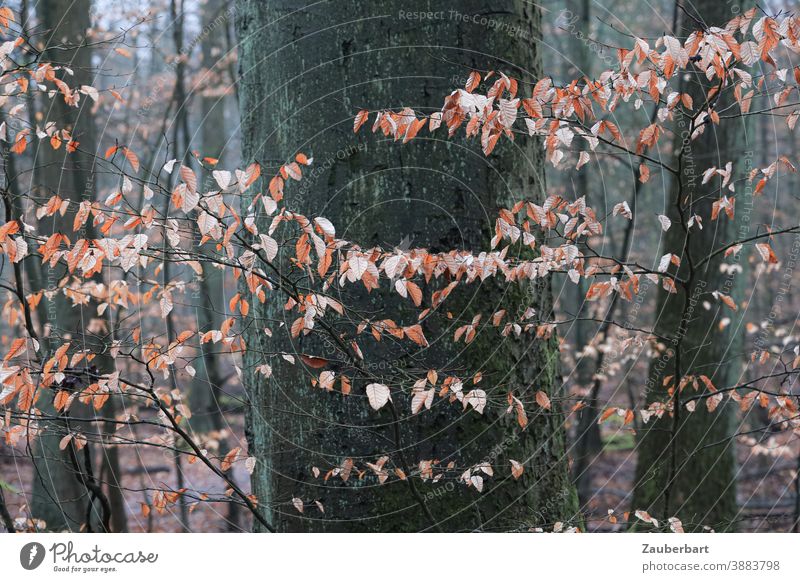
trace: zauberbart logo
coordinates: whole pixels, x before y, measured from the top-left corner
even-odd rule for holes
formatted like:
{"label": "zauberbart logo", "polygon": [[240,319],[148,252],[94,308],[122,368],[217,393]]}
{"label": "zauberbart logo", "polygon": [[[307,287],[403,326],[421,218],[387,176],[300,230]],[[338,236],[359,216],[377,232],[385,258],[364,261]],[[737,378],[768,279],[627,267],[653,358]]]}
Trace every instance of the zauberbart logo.
{"label": "zauberbart logo", "polygon": [[20,562],[23,568],[27,570],[33,570],[42,564],[46,553],[44,546],[37,542],[30,542],[23,546],[20,552]]}

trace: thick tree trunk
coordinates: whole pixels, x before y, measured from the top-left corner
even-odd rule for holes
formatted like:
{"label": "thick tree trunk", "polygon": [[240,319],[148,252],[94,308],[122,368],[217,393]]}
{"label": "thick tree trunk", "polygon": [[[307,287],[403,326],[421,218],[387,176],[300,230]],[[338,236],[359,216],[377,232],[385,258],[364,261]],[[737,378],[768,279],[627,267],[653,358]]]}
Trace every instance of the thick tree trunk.
{"label": "thick tree trunk", "polygon": [[[359,110],[407,106],[426,112],[439,109],[445,96],[463,83],[470,69],[501,70],[529,82],[541,75],[539,49],[540,15],[535,4],[519,1],[468,1],[460,3],[382,0],[373,2],[339,1],[299,6],[296,1],[239,1],[236,25],[240,43],[240,105],[245,162],[257,160],[267,168],[302,151],[316,158],[300,185],[286,188],[290,206],[304,213],[329,217],[337,226],[337,235],[368,246],[487,249],[497,209],[524,197],[542,199],[544,192],[542,148],[528,140],[500,144],[491,158],[484,158],[477,144],[447,139],[444,131],[403,146],[375,135],[352,136],[353,115]],[[311,373],[273,356],[278,351],[310,352],[325,347],[309,342],[289,348],[288,326],[280,328],[285,298],[273,293],[248,327],[245,381],[249,401],[247,431],[250,453],[258,459],[252,477],[253,492],[280,530],[350,531],[509,530],[573,520],[578,504],[568,472],[562,415],[557,404],[547,413],[528,405],[531,422],[524,432],[497,409],[480,416],[438,399],[434,409],[410,418],[408,400],[396,398],[400,419],[394,423],[386,409],[374,414],[364,400],[364,383],[355,383],[351,397],[311,389]],[[453,330],[446,323],[425,328],[432,347],[415,356],[418,376],[428,370],[484,369],[484,389],[501,402],[510,389],[531,403],[535,389],[554,394],[558,387],[556,340],[502,338],[494,330],[480,333],[470,347],[452,345]],[[386,452],[396,467],[403,456],[414,468],[419,460],[437,459],[463,468],[488,460],[497,471],[481,495],[450,478],[437,484],[423,483],[415,475],[416,495],[394,475],[381,487],[373,477],[323,480],[312,477],[313,465],[325,471],[350,457],[361,467]],[[544,319],[552,310],[549,280],[542,279],[529,288],[503,287],[491,280],[473,286],[447,301],[456,321],[506,308],[510,314],[531,304]],[[405,325],[416,323],[416,312],[386,293],[351,292],[341,300],[380,319],[388,316]],[[291,497],[323,502],[324,515],[310,505],[302,516],[291,507]],[[379,347],[364,346],[366,360],[380,375]],[[525,473],[517,482],[509,477],[509,458],[525,463]],[[271,362],[275,374],[268,380],[254,373],[254,365]],[[514,34],[481,23],[489,12],[493,23],[516,27]],[[437,11],[432,19],[414,19],[415,11]],[[272,339],[263,333],[264,326],[272,328]]]}
{"label": "thick tree trunk", "polygon": [[[725,192],[730,197],[735,195],[736,219],[731,221],[722,212],[716,221],[711,221],[711,203],[720,197],[718,179],[701,186],[703,171],[710,166],[724,167],[729,160],[734,163],[735,180],[753,166],[745,118],[708,126],[702,136],[688,142],[688,124],[677,125],[675,150],[685,146],[680,178],[676,180],[667,204],[672,226],[664,236],[664,253],[671,252],[681,256],[680,276],[690,279],[687,292],[680,284],[676,295],[659,290],[656,312],[656,333],[671,339],[658,345],[652,361],[647,386],[647,402],[671,401],[667,389],[676,384],[676,378],[705,375],[718,387],[734,386],[740,379],[743,344],[742,307],[735,313],[712,296],[713,291],[722,292],[742,304],[747,257],[716,258],[690,273],[690,262],[697,264],[713,250],[750,234],[750,213],[752,209],[752,188],[738,182],[735,193]],[[638,436],[638,462],[634,506],[660,519],[678,516],[687,530],[700,530],[704,525],[719,530],[734,529],[737,512],[735,477],[735,434],[737,427],[735,406],[730,406],[727,399],[713,412],[708,412],[705,401],[698,401],[694,413],[686,409],[685,399],[695,394],[689,385],[683,390],[677,416],[668,414],[643,426]],[[699,0],[691,8],[711,26],[722,25],[732,17],[730,6],[710,0]],[[696,107],[701,105],[710,86],[703,72],[694,71],[681,90],[692,95]],[[692,213],[703,217],[703,230],[694,225],[687,240],[685,225]],[[679,195],[685,211],[682,219],[676,210]],[[721,111],[730,106],[725,96],[716,107]],[[691,20],[684,19],[685,27],[697,28]],[[673,376],[665,387],[664,379]]]}

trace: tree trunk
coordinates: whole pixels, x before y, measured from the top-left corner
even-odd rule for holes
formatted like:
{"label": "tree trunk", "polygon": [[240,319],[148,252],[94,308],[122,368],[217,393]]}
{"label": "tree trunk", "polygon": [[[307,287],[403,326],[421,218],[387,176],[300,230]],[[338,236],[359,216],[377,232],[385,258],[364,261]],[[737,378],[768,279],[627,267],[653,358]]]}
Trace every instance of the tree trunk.
{"label": "tree trunk", "polygon": [[[47,140],[40,140],[35,173],[39,194],[45,200],[55,194],[74,202],[65,217],[39,221],[39,234],[47,236],[58,231],[68,234],[73,242],[77,238],[71,233],[72,223],[78,204],[84,200],[94,201],[94,184],[91,172],[96,141],[92,121],[90,100],[83,95],[79,109],[68,107],[60,96],[44,100],[43,111],[46,121],[53,121],[69,129],[79,144],[79,150],[67,155],[65,146],[53,151]],[[50,530],[78,529],[85,520],[87,498],[85,490],[75,475],[67,452],[59,450],[59,442],[67,429],[62,423],[50,422],[36,441],[33,458],[35,469],[31,506],[34,517],[45,520]],[[89,0],[45,0],[36,5],[47,45],[65,50],[45,50],[45,60],[69,66],[75,74],[66,80],[71,87],[93,84],[90,47],[80,47],[91,24]],[[66,274],[63,267],[50,268],[43,266],[42,281],[46,289],[56,293],[43,299],[49,328],[44,345],[59,346],[62,342],[82,337],[80,308],[73,308],[70,301],[58,287]],[[46,414],[53,414],[53,391],[47,390],[39,398],[36,405]],[[75,413],[79,408],[77,404],[70,412]],[[75,233],[81,239],[86,233]]]}
{"label": "tree trunk", "polygon": [[[572,383],[585,392],[584,401],[587,405],[578,412],[572,471],[582,511],[587,511],[593,494],[592,485],[592,462],[602,448],[602,440],[598,423],[597,390],[601,384],[593,380],[595,374],[600,372],[598,363],[602,357],[593,357],[590,352],[577,359],[575,369],[570,371]],[[563,16],[568,18],[570,54],[573,58],[573,65],[568,68],[567,78],[593,78],[592,58],[587,39],[591,38],[591,0],[572,0],[567,2],[568,10]],[[594,322],[588,321],[590,311],[586,296],[589,286],[588,281],[582,277],[577,286],[567,281],[566,285],[571,303],[568,309],[578,318],[574,325],[574,350],[576,354],[584,351],[599,332]],[[588,168],[573,174],[567,174],[567,180],[574,180],[575,197],[585,196],[588,204],[593,207],[598,193],[591,191]],[[605,340],[604,333],[597,344]],[[623,255],[628,249],[623,249]]]}
{"label": "tree trunk", "polygon": [[[202,7],[202,21],[204,29],[212,31],[203,39],[202,49],[203,77],[200,97],[202,133],[202,152],[204,157],[211,157],[219,160],[218,167],[225,167],[223,155],[228,139],[225,129],[225,95],[222,84],[224,80],[223,69],[216,64],[224,54],[221,26],[227,26],[225,7],[225,3],[220,0],[210,0]],[[193,429],[201,433],[211,430],[222,430],[225,422],[220,403],[222,383],[224,379],[222,369],[222,354],[218,352],[219,347],[212,344],[201,344],[202,357],[197,360],[197,371],[192,388],[191,401],[193,416],[191,423]],[[219,329],[225,317],[224,280],[223,271],[204,261],[202,265],[203,272],[198,285],[198,297],[194,296],[198,329],[203,332],[213,329]],[[205,191],[218,188],[210,172],[204,172]]]}
{"label": "tree trunk", "polygon": [[[202,9],[203,29],[209,31],[202,43],[203,86],[200,95],[203,155],[218,159],[217,167],[227,167],[230,163],[226,150],[229,146],[229,136],[226,132],[225,109],[230,87],[233,77],[229,65],[220,61],[224,58],[230,62],[226,49],[226,37],[223,31],[230,29],[230,9],[224,0],[207,0]],[[221,431],[227,426],[222,402],[224,378],[223,360],[225,356],[217,344],[201,344],[202,357],[198,361],[197,373],[192,389],[191,402],[193,410],[192,428],[198,432]],[[198,329],[203,332],[213,329],[220,329],[226,316],[225,289],[225,273],[208,262],[203,262],[196,312]],[[233,503],[228,508],[226,519],[228,531],[240,531],[240,505]],[[219,187],[209,171],[204,173],[205,191],[213,190]],[[228,439],[219,439],[221,450],[226,451],[232,448]],[[207,247],[213,247],[213,243],[208,243]]]}
{"label": "tree trunk", "polygon": [[[540,14],[535,4],[519,1],[469,1],[458,3],[383,0],[371,2],[339,1],[299,7],[295,0],[238,1],[236,27],[240,43],[240,105],[245,163],[257,160],[267,169],[301,151],[316,158],[299,185],[286,187],[291,209],[333,220],[339,236],[369,246],[486,250],[499,206],[510,207],[519,198],[542,200],[545,189],[541,146],[531,140],[501,143],[489,159],[482,155],[477,144],[446,138],[444,130],[403,146],[375,135],[352,136],[353,117],[358,110],[408,106],[427,113],[440,108],[446,95],[463,84],[470,70],[502,70],[529,83],[540,77]],[[487,410],[483,417],[439,399],[432,409],[410,418],[408,398],[397,393],[397,421],[386,408],[373,413],[363,397],[365,380],[354,383],[352,396],[311,389],[312,371],[288,365],[276,353],[310,353],[326,349],[320,340],[291,341],[281,295],[274,293],[263,307],[252,301],[244,369],[248,401],[247,432],[249,451],[257,460],[252,477],[253,494],[280,530],[345,531],[514,530],[574,520],[578,502],[568,474],[562,414],[555,399],[552,412],[529,405],[530,425],[522,432],[505,410]],[[529,403],[537,389],[553,395],[558,391],[556,339],[503,338],[493,329],[481,332],[470,346],[452,345],[453,329],[445,318],[425,325],[431,347],[411,357],[417,378],[427,370],[481,369],[489,398],[504,402],[509,389]],[[496,470],[481,494],[450,477],[438,483],[424,482],[410,474],[413,487],[393,476],[382,486],[371,476],[324,480],[312,476],[312,466],[324,472],[351,457],[359,467],[386,452],[391,466],[433,459],[465,468],[488,460]],[[502,307],[512,314],[534,306],[538,318],[549,319],[552,307],[549,278],[528,287],[502,285],[489,279],[455,292],[446,305],[457,322],[481,313],[485,319]],[[386,291],[368,294],[349,290],[341,300],[363,312],[411,326],[419,313]],[[362,341],[366,361],[377,373],[395,363],[382,361],[382,347]],[[291,498],[323,502],[324,514],[309,504],[302,516],[292,507]],[[519,481],[510,477],[509,458],[526,464]],[[268,361],[275,372],[267,381],[253,369]],[[517,28],[497,31],[480,21],[489,12],[493,23]],[[413,19],[414,11],[437,11],[435,18]],[[325,357],[342,357],[330,348]],[[261,217],[262,229],[271,220]]]}
{"label": "tree trunk", "polygon": [[[676,151],[685,143],[680,178],[675,178],[666,213],[673,225],[664,236],[664,253],[671,252],[681,256],[680,276],[689,279],[688,290],[678,285],[678,294],[669,294],[660,288],[656,310],[656,333],[670,339],[659,344],[651,364],[647,387],[647,402],[673,400],[667,390],[683,377],[705,375],[719,388],[739,383],[743,348],[742,307],[735,313],[712,296],[713,291],[724,293],[741,305],[746,275],[736,269],[746,269],[746,257],[723,259],[721,255],[690,273],[690,261],[696,264],[715,249],[750,234],[750,213],[752,209],[752,187],[737,182],[735,193],[723,192],[730,197],[735,195],[736,219],[731,221],[722,212],[716,221],[711,221],[711,203],[720,197],[718,179],[701,186],[703,171],[710,166],[724,167],[729,160],[734,163],[734,180],[741,178],[752,166],[752,146],[748,145],[747,118],[729,120],[718,126],[709,126],[698,139],[688,142],[688,123],[676,127]],[[698,401],[694,413],[685,407],[686,398],[695,394],[690,384],[680,394],[681,400],[675,414],[644,424],[638,435],[638,463],[633,509],[644,509],[660,519],[678,516],[687,531],[710,527],[718,531],[734,529],[737,512],[735,476],[735,455],[736,409],[725,398],[714,413],[708,411],[704,400]],[[700,0],[688,8],[702,17],[709,26],[722,25],[731,18],[731,6],[710,0]],[[680,90],[693,96],[695,107],[701,107],[710,86],[704,73],[693,69]],[[692,227],[687,238],[686,224],[692,213],[702,216],[704,229]],[[726,96],[716,106],[723,111],[732,99]],[[696,23],[684,17],[684,28],[696,28]],[[679,216],[676,207],[680,196],[685,216]],[[735,265],[734,270],[720,270],[724,264]],[[673,377],[665,387],[664,379]]]}

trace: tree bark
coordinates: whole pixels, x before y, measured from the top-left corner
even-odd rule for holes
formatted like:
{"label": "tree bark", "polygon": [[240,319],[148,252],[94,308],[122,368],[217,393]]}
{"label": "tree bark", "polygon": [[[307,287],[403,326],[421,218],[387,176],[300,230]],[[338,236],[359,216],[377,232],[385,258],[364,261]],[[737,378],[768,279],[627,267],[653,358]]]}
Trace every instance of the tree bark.
{"label": "tree bark", "polygon": [[[688,124],[676,126],[675,150],[684,148],[680,178],[676,178],[667,204],[672,226],[664,236],[664,253],[671,252],[681,256],[680,276],[688,279],[687,288],[679,285],[677,295],[658,290],[655,332],[670,339],[656,345],[647,383],[647,402],[675,400],[667,391],[683,377],[705,375],[718,387],[734,386],[740,380],[743,344],[742,315],[743,285],[747,275],[722,266],[727,264],[746,271],[747,259],[739,256],[724,259],[721,255],[696,269],[691,268],[714,250],[750,233],[750,213],[752,209],[752,187],[738,182],[735,193],[724,191],[729,197],[735,196],[736,218],[730,221],[722,212],[716,221],[711,221],[711,203],[723,195],[718,192],[708,196],[721,185],[717,179],[701,186],[703,171],[710,166],[724,167],[729,160],[734,163],[734,180],[743,176],[753,163],[746,118],[725,120],[720,126],[709,125],[698,139],[688,142]],[[675,413],[644,424],[638,435],[638,461],[634,502],[635,509],[645,509],[659,519],[679,517],[687,531],[697,531],[706,526],[718,531],[734,529],[737,512],[735,473],[735,455],[736,409],[725,398],[715,412],[708,412],[705,401],[699,401],[694,412],[686,410],[685,397],[695,394],[689,385],[683,391]],[[722,25],[733,17],[730,6],[710,0],[699,0],[687,8],[711,26]],[[710,85],[704,73],[694,69],[680,90],[692,95],[696,108],[704,104]],[[731,296],[741,308],[735,313],[712,296],[713,290]],[[703,230],[694,225],[687,236],[686,224],[692,213],[703,217]],[[697,23],[684,16],[684,31],[697,28]],[[717,110],[725,110],[731,100],[726,94],[717,105]],[[682,217],[677,211],[678,197],[684,208]],[[665,387],[664,379],[673,376]]]}
{"label": "tree bark", "polygon": [[[371,2],[342,1],[312,4],[305,8],[290,0],[239,0],[235,24],[240,44],[240,105],[245,162],[260,161],[266,174],[300,150],[316,158],[299,185],[286,187],[291,209],[333,220],[339,237],[357,241],[363,247],[426,247],[434,251],[458,248],[487,250],[497,209],[524,197],[541,201],[545,191],[541,146],[531,140],[501,143],[489,159],[483,156],[478,145],[437,133],[403,146],[375,135],[352,136],[353,117],[358,110],[409,106],[426,113],[440,109],[445,96],[464,83],[470,70],[502,70],[529,83],[541,76],[540,14],[535,4],[519,1],[468,1],[459,3],[383,0]],[[252,477],[253,494],[280,530],[342,531],[515,530],[574,520],[578,502],[568,472],[562,414],[555,399],[552,412],[528,406],[530,425],[522,432],[505,410],[487,410],[484,417],[438,399],[433,409],[410,418],[407,397],[396,393],[397,420],[386,409],[373,413],[363,397],[365,380],[354,383],[352,396],[313,390],[310,384],[313,371],[287,365],[276,353],[319,353],[335,359],[342,356],[316,340],[291,341],[285,321],[284,297],[272,293],[265,306],[251,308],[244,368],[248,405],[247,428],[249,451],[257,460]],[[418,376],[427,370],[483,369],[483,390],[502,403],[510,389],[529,403],[537,389],[553,395],[559,390],[557,339],[502,338],[494,331],[481,331],[470,346],[452,344],[453,330],[446,321],[425,327],[431,347],[412,359]],[[450,478],[434,485],[409,474],[416,490],[393,476],[380,487],[374,477],[323,480],[312,477],[313,465],[325,472],[350,457],[361,467],[386,452],[395,466],[405,457],[414,468],[420,460],[437,459],[463,468],[487,460],[496,470],[481,495]],[[454,293],[446,305],[456,322],[505,308],[511,315],[532,305],[538,318],[547,319],[553,307],[549,279],[541,279],[529,287],[501,285],[491,279]],[[418,311],[388,292],[349,292],[340,299],[379,320],[387,316],[407,326],[417,322]],[[383,348],[362,343],[366,363],[381,374]],[[324,515],[310,504],[302,516],[290,505],[293,497],[324,503]],[[517,482],[510,477],[509,458],[525,463],[525,472]],[[254,372],[254,366],[269,362],[275,371],[268,381]],[[437,11],[437,17],[414,19],[415,11]],[[493,23],[510,27],[493,31],[488,22],[490,12]]]}
{"label": "tree bark", "polygon": [[[84,200],[94,200],[94,183],[91,171],[96,144],[89,99],[83,95],[79,108],[69,108],[60,96],[43,101],[44,118],[69,129],[79,144],[79,150],[67,155],[65,146],[53,151],[47,140],[40,140],[35,174],[39,195],[44,200],[55,194],[72,201],[66,216],[39,221],[39,234],[47,236],[55,232],[67,233],[73,241],[71,226],[78,204]],[[35,468],[31,506],[34,517],[43,519],[51,530],[77,530],[84,521],[87,493],[74,472],[67,452],[59,450],[59,443],[67,428],[54,421],[47,424],[35,443],[33,460]],[[71,87],[93,84],[91,49],[83,45],[91,23],[89,0],[44,0],[36,6],[48,48],[44,56],[48,61],[69,66],[75,73],[66,80]],[[71,302],[58,287],[67,273],[63,267],[50,268],[42,266],[42,282],[47,290],[55,293],[42,299],[49,329],[45,335],[45,344],[57,347],[64,341],[85,339],[81,325],[81,309],[72,307]],[[36,405],[47,414],[53,414],[53,392],[48,390],[39,397]]]}

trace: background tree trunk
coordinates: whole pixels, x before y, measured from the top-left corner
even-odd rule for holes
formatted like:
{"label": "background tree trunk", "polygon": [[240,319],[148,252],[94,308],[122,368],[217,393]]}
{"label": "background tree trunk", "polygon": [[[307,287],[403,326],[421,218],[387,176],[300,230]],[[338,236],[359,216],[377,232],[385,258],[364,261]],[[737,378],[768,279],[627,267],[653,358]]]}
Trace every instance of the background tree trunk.
{"label": "background tree trunk", "polygon": [[[202,6],[202,18],[203,30],[207,32],[202,44],[202,64],[204,72],[200,98],[203,155],[218,159],[217,167],[223,168],[232,165],[231,156],[225,152],[231,147],[231,137],[226,131],[226,107],[234,76],[230,69],[231,56],[228,52],[225,31],[230,30],[232,10],[227,2],[220,0],[209,0]],[[198,432],[221,431],[228,427],[223,400],[223,386],[225,382],[224,355],[216,344],[200,344],[201,356],[198,361],[197,371],[191,397],[193,413],[192,428]],[[204,332],[213,329],[220,329],[226,316],[225,285],[225,272],[207,262],[203,262],[199,288],[199,296],[195,304],[198,329]],[[228,531],[241,530],[239,505],[231,503],[226,518]],[[206,170],[203,178],[206,185],[204,191],[213,190],[219,188],[211,172]],[[227,438],[219,439],[221,450],[226,451],[233,447]],[[232,470],[228,475],[233,478]],[[206,245],[213,247],[213,242]]]}
{"label": "background tree trunk", "polygon": [[[203,156],[219,159],[218,167],[226,167],[226,160],[222,159],[228,140],[225,124],[225,92],[223,68],[217,62],[225,55],[222,25],[227,27],[226,3],[221,0],[208,0],[202,7],[202,21],[204,29],[210,31],[202,41],[202,58],[204,77],[200,98]],[[192,426],[197,431],[221,430],[225,424],[220,402],[223,377],[221,356],[213,344],[200,345],[203,356],[197,362],[197,372],[193,385],[191,399],[193,413]],[[225,317],[224,282],[223,271],[204,261],[202,265],[203,272],[199,285],[199,295],[196,302],[196,314],[199,330],[219,329]],[[210,172],[203,172],[207,191],[218,188]]]}
{"label": "background tree trunk", "polygon": [[[48,236],[56,232],[66,233],[74,241],[75,237],[71,232],[74,214],[80,201],[94,199],[94,180],[91,174],[92,156],[96,150],[96,139],[90,111],[92,102],[83,95],[79,109],[71,108],[59,96],[43,101],[43,116],[46,121],[53,121],[71,130],[73,138],[79,142],[79,150],[67,155],[65,145],[55,151],[43,139],[37,152],[35,179],[42,202],[55,194],[74,202],[65,217],[39,221],[39,235]],[[59,450],[59,442],[67,430],[65,426],[53,426],[36,440],[34,455],[35,473],[31,506],[34,517],[45,520],[50,530],[78,529],[85,520],[86,508],[86,492],[75,474],[66,451]],[[48,32],[44,37],[48,47],[44,57],[51,62],[68,65],[75,74],[66,80],[71,87],[92,84],[91,49],[81,45],[86,42],[86,34],[91,25],[91,2],[87,0],[42,0],[37,6],[41,27]],[[56,347],[69,339],[80,343],[85,337],[81,328],[81,309],[72,307],[71,302],[57,286],[67,274],[62,265],[51,269],[43,265],[42,282],[45,289],[54,293],[43,298],[47,320],[41,323],[50,327],[43,336]],[[54,414],[52,391],[48,390],[38,399],[37,406],[46,414]],[[73,413],[80,409],[76,402]]]}
{"label": "background tree trunk", "polygon": [[[737,510],[735,475],[735,453],[736,411],[726,397],[714,413],[709,413],[704,400],[698,401],[696,411],[690,413],[682,402],[676,418],[668,415],[644,425],[638,435],[638,457],[634,509],[646,509],[656,518],[680,517],[687,532],[707,526],[719,530],[734,529]],[[719,388],[739,383],[743,357],[742,301],[745,273],[721,269],[724,264],[734,264],[746,270],[746,246],[741,257],[725,259],[720,255],[695,271],[691,278],[688,294],[679,286],[677,295],[659,289],[655,332],[672,340],[658,345],[651,364],[647,388],[647,402],[669,401],[667,389],[675,383],[675,378],[665,387],[662,383],[667,376],[676,376],[676,358],[679,377],[689,375],[706,375]],[[686,250],[695,264],[714,250],[736,239],[750,237],[750,213],[752,209],[752,188],[746,183],[736,183],[736,193],[723,192],[736,200],[736,220],[730,220],[722,212],[716,221],[711,220],[711,203],[720,197],[718,179],[701,186],[703,171],[710,166],[724,167],[728,161],[734,162],[734,179],[740,179],[752,166],[753,162],[746,117],[707,127],[703,135],[688,145],[682,162],[680,180],[676,179],[666,211],[673,225],[664,236],[664,251],[681,255],[680,276],[689,278],[689,259],[683,251],[687,237],[685,226],[692,213],[703,217],[703,229],[692,228]],[[710,26],[717,26],[732,18],[731,6],[710,0],[699,0],[686,8]],[[704,73],[694,70],[681,90],[693,96],[695,107],[702,106],[710,86]],[[732,297],[741,308],[735,313],[711,295],[714,290]],[[682,127],[677,125],[675,148],[679,150],[689,123]],[[722,112],[733,100],[728,91],[716,107]],[[686,210],[682,218],[675,209],[679,192]],[[684,31],[697,28],[697,22],[683,17]],[[683,401],[695,392],[688,385],[682,392]]]}
{"label": "background tree trunk", "polygon": [[[65,145],[54,151],[46,140],[41,140],[36,155],[34,170],[36,192],[43,202],[54,194],[71,202],[66,215],[43,219],[38,224],[39,235],[47,236],[59,231],[72,240],[96,238],[93,224],[87,223],[80,231],[72,232],[73,220],[80,202],[96,200],[96,186],[93,168],[97,147],[91,99],[83,94],[78,108],[68,107],[60,95],[42,102],[43,123],[53,122],[70,131],[79,148],[74,153],[67,153]],[[34,516],[45,520],[49,529],[78,529],[89,520],[100,519],[99,509],[88,510],[89,493],[81,483],[67,451],[60,451],[59,441],[66,432],[80,430],[83,423],[52,421],[54,430],[46,430],[34,445],[35,475],[31,506]],[[88,349],[97,355],[92,363],[101,374],[113,371],[114,363],[107,351],[110,344],[108,315],[97,316],[97,301],[78,307],[62,292],[68,281],[68,274],[62,265],[51,268],[28,263],[27,271],[32,289],[39,282],[48,292],[37,310],[45,354],[69,340],[73,349]],[[44,57],[55,64],[64,64],[74,72],[64,80],[73,88],[95,83],[91,48],[85,45],[92,40],[85,37],[92,24],[91,1],[46,0],[37,6],[47,48]],[[99,445],[99,455],[90,454],[94,473],[103,479],[111,513],[112,531],[126,531],[127,521],[119,480],[121,476],[118,448]],[[45,414],[54,415],[53,391],[51,387],[40,394],[37,405]],[[92,416],[95,412],[76,402],[70,407],[70,417]],[[103,409],[103,414],[114,418],[118,399],[113,395]],[[114,423],[104,423],[103,429],[107,435],[115,429]],[[75,387],[82,388],[92,382],[84,379]],[[94,325],[98,332],[87,333],[86,328]]]}
{"label": "background tree trunk", "polygon": [[[541,201],[545,192],[541,146],[530,139],[501,143],[488,160],[474,143],[447,139],[443,131],[402,146],[376,135],[352,136],[353,117],[358,110],[410,106],[425,113],[440,109],[445,96],[464,83],[470,70],[502,70],[529,83],[541,76],[539,47],[540,17],[537,5],[521,1],[468,1],[459,3],[383,0],[371,2],[339,1],[300,6],[296,1],[238,1],[236,25],[240,43],[240,105],[245,162],[260,161],[266,174],[300,150],[316,158],[299,185],[286,188],[292,209],[332,219],[339,237],[355,240],[362,246],[487,249],[498,206],[509,206],[522,197]],[[363,396],[365,382],[355,383],[351,397],[311,389],[312,372],[288,365],[273,355],[289,342],[282,297],[273,293],[265,306],[251,309],[244,371],[248,402],[247,433],[250,452],[257,460],[251,487],[280,530],[347,531],[420,531],[438,526],[447,531],[518,529],[572,520],[578,508],[565,454],[563,418],[557,403],[546,413],[529,404],[530,425],[521,432],[510,416],[493,411],[480,416],[438,399],[434,409],[407,419],[408,401],[397,397],[401,442],[392,436],[390,412],[372,413]],[[553,395],[558,389],[556,340],[512,339],[483,329],[469,347],[452,345],[453,324],[504,308],[511,314],[532,305],[545,320],[553,307],[548,278],[529,287],[503,287],[491,280],[461,290],[447,301],[455,320],[425,328],[432,347],[415,356],[418,375],[426,370],[483,369],[484,389],[501,403],[510,389],[529,403],[538,389]],[[410,494],[407,484],[394,478],[379,488],[375,478],[313,479],[312,465],[326,471],[350,457],[360,466],[385,452],[395,465],[403,454],[414,468],[419,460],[436,459],[464,468],[488,460],[497,471],[481,495],[452,479],[435,484],[416,482],[422,502]],[[405,325],[416,323],[417,312],[391,294],[348,290],[346,302],[381,319],[388,316]],[[302,516],[291,507],[291,497],[324,503],[325,515],[310,506]],[[293,343],[296,353],[312,353],[325,347],[308,339]],[[513,28],[499,31],[464,19],[476,15]],[[510,478],[509,458],[525,463],[525,473],[517,482]],[[366,361],[380,365],[381,347],[364,345]],[[254,365],[271,362],[275,375],[268,380],[254,373]],[[439,11],[436,18],[420,20],[409,16],[417,11]],[[271,339],[262,331],[266,325],[274,332]],[[521,84],[521,92],[530,93],[530,85]]]}
{"label": "background tree trunk", "polygon": [[[586,511],[592,495],[592,461],[602,448],[602,439],[597,421],[598,409],[593,378],[599,371],[596,363],[600,360],[588,352],[578,358],[577,354],[582,353],[596,338],[598,330],[594,322],[584,320],[590,317],[589,305],[585,298],[590,285],[586,279],[581,279],[577,285],[566,281],[568,311],[578,318],[574,325],[574,350],[577,360],[574,370],[567,371],[574,382],[587,395],[583,399],[587,405],[577,413],[577,417],[572,471],[582,511]],[[590,51],[588,39],[592,38],[591,15],[591,0],[569,0],[567,4],[568,9],[560,20],[568,20],[570,53],[573,57],[572,66],[568,68],[568,78],[593,78],[593,56]],[[573,185],[575,198],[585,196],[588,205],[594,207],[600,193],[589,187],[589,171],[580,171],[569,175]]]}

